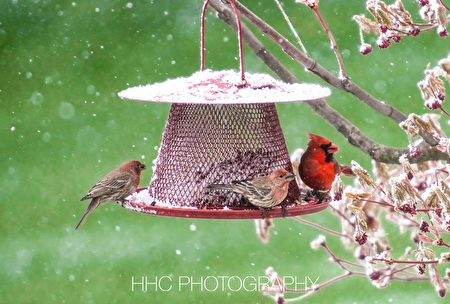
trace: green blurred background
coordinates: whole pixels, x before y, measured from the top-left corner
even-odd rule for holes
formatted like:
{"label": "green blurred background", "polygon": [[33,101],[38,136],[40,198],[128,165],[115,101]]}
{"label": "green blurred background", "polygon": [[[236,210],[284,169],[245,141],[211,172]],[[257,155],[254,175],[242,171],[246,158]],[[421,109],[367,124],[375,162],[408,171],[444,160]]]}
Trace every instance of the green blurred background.
{"label": "green blurred background", "polygon": [[[269,244],[262,245],[255,234],[253,221],[223,221],[162,218],[130,212],[112,203],[94,212],[78,232],[73,229],[88,204],[79,202],[79,198],[104,174],[128,159],[141,159],[150,166],[155,155],[170,105],[121,101],[116,94],[129,86],[159,81],[182,75],[189,75],[199,68],[199,14],[202,1],[162,0],[129,1],[0,0],[0,176],[1,211],[0,216],[0,294],[2,303],[226,303],[272,303],[269,299],[256,292],[207,292],[191,291],[152,292],[131,291],[131,277],[228,275],[253,276],[263,275],[266,267],[272,266],[283,275],[319,277],[321,282],[341,271],[327,263],[325,252],[313,252],[308,245],[319,232],[288,219],[277,219]],[[381,51],[376,48],[370,56],[360,57],[357,27],[350,16],[364,12],[364,1],[335,1],[321,1],[323,14],[335,33],[351,78],[382,100],[386,100],[405,112],[425,112],[415,83],[422,78],[424,66],[448,55],[448,39],[441,39],[432,31]],[[372,303],[441,302],[430,285],[393,283],[385,290],[377,290],[365,279],[357,278],[338,283],[309,298],[305,303]],[[282,104],[277,107],[290,151],[307,144],[306,132],[318,133],[333,139],[342,148],[337,159],[346,164],[353,158],[368,168],[371,160],[346,142],[344,138],[302,104]],[[393,122],[371,111],[352,96],[334,90],[328,102],[375,140],[388,145],[407,145],[406,138]],[[336,63],[325,35],[307,7],[284,0],[286,8],[312,56],[336,73]],[[235,34],[210,12],[207,21],[207,66],[215,69],[238,68]],[[243,1],[246,5],[291,39],[287,26],[272,1]],[[287,57],[269,41],[263,39],[293,72],[306,81],[325,84]],[[271,73],[248,48],[245,55],[247,71]],[[316,222],[337,228],[338,224],[329,211],[306,217]],[[410,237],[391,229],[390,238],[397,254]],[[337,240],[329,239],[333,248],[341,255],[350,257]],[[143,186],[150,180],[151,169],[143,173]],[[406,0],[404,4],[416,11],[415,1]]]}

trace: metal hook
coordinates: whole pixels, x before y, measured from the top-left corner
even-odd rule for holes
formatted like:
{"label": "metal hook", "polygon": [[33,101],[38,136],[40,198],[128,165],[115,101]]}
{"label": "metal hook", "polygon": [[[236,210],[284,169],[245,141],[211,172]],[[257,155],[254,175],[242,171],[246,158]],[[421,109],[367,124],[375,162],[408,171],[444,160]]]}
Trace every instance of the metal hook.
{"label": "metal hook", "polygon": [[[231,6],[236,17],[237,29],[238,37],[239,59],[240,65],[241,79],[244,84],[246,84],[245,73],[244,68],[243,47],[242,36],[241,21],[239,12],[233,0],[228,0]],[[201,71],[205,71],[205,18],[207,7],[209,3],[209,0],[205,0],[202,8],[201,17],[201,37],[200,42],[201,44],[200,49],[201,67]]]}

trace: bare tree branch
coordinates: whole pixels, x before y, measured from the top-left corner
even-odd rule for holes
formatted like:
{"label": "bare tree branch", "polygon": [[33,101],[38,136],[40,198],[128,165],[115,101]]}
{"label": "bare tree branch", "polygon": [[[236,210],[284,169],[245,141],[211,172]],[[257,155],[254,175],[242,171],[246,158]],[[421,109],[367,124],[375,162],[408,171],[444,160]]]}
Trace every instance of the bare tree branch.
{"label": "bare tree branch", "polygon": [[[328,105],[325,101],[306,102],[316,113],[327,121],[338,131],[346,137],[349,142],[361,150],[375,160],[387,163],[397,163],[400,156],[404,154],[408,154],[408,149],[399,149],[381,145],[371,140],[349,121],[339,113]],[[273,56],[247,27],[243,24],[242,29],[243,38],[258,57],[284,81],[290,83],[299,82],[299,80]],[[232,29],[236,30],[236,27],[233,14],[229,7],[221,2],[221,0],[212,0],[211,5],[218,13],[219,18],[229,25]],[[424,144],[421,147],[422,154],[416,158],[410,158],[410,162],[419,162],[429,160],[438,160],[436,159],[450,160],[449,155],[438,151]],[[326,75],[338,79],[323,68],[316,64],[315,65],[326,71]],[[403,114],[391,107],[390,113],[399,113],[406,118]],[[237,3],[238,7],[242,6]]]}
{"label": "bare tree branch", "polygon": [[[236,1],[236,5],[240,12],[246,19],[269,37],[288,55],[304,66],[308,70],[312,72],[334,87],[352,94],[364,103],[379,113],[390,118],[399,124],[406,119],[406,115],[399,111],[388,103],[379,100],[361,88],[349,78],[340,78],[334,75],[306,54],[299,50],[282,35],[243,5]],[[422,133],[420,134],[429,145],[434,146],[439,143],[436,139],[428,134]],[[221,0],[213,0],[214,8],[219,11],[227,8]]]}

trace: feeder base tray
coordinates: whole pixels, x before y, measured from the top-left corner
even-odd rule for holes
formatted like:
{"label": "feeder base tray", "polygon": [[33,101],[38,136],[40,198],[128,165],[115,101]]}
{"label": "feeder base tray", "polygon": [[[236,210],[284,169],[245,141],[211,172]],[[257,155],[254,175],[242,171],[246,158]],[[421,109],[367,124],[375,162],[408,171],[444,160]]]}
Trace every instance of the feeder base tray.
{"label": "feeder base tray", "polygon": [[[130,200],[126,200],[121,204],[125,208],[137,212],[152,215],[177,217],[188,218],[213,219],[263,219],[263,213],[261,209],[251,207],[245,208],[201,209],[193,207],[175,207],[164,205],[153,204],[146,202],[141,202],[137,200],[132,200],[132,195]],[[281,206],[275,207],[264,212],[265,218],[274,218],[298,216],[315,213],[325,209],[329,206],[327,202],[323,202],[321,203],[297,204],[291,204],[284,207],[284,213]],[[135,192],[139,192],[147,188],[141,188]]]}

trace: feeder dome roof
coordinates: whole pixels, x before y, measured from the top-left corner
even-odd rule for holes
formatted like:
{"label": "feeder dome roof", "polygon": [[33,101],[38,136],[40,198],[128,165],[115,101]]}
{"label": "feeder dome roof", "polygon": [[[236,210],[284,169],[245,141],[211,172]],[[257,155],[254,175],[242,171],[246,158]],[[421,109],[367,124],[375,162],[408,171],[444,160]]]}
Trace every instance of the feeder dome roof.
{"label": "feeder dome roof", "polygon": [[331,93],[330,89],[314,84],[299,83],[289,84],[275,79],[269,75],[258,73],[245,73],[247,82],[244,86],[240,80],[239,73],[231,70],[218,71],[204,70],[195,73],[189,77],[181,77],[164,81],[160,83],[150,84],[142,86],[132,87],[122,91],[118,95],[122,98],[132,100],[152,102],[184,103],[189,104],[240,104],[263,103],[292,102],[311,101],[323,99],[329,96]]}

